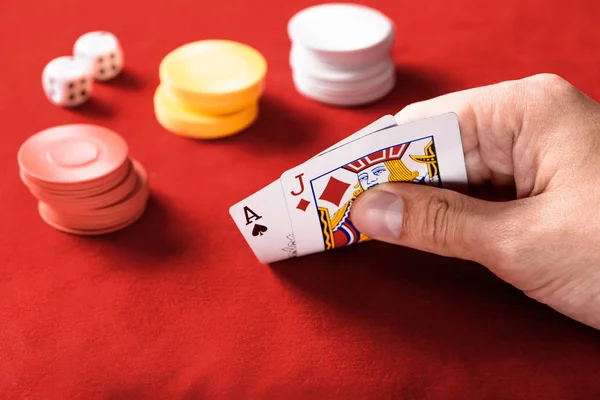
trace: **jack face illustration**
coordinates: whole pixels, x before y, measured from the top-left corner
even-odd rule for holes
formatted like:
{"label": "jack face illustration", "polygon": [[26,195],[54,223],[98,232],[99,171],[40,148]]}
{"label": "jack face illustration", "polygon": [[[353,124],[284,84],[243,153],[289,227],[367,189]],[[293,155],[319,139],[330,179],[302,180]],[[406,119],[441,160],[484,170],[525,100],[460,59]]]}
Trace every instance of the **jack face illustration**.
{"label": "jack face illustration", "polygon": [[362,189],[366,190],[369,188],[379,184],[381,180],[381,182],[388,182],[390,172],[382,163],[369,168],[358,175],[358,179]]}
{"label": "jack face illustration", "polygon": [[370,239],[358,231],[351,221],[350,212],[353,201],[363,192],[379,184],[389,182],[410,182],[437,185],[441,186],[433,139],[431,137],[411,142],[405,143],[390,147],[365,156],[313,180],[311,185],[317,201],[318,218],[320,223],[326,250],[349,245]]}

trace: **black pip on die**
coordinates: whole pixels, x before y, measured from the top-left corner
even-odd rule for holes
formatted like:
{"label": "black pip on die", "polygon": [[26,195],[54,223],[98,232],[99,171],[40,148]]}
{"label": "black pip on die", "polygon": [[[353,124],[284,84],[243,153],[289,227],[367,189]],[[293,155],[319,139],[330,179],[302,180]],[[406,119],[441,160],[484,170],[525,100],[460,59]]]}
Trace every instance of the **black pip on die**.
{"label": "black pip on die", "polygon": [[52,60],[45,67],[42,74],[42,83],[44,92],[49,101],[59,106],[72,107],[79,105],[85,102],[90,98],[93,87],[93,73],[88,62],[71,57],[63,56]]}
{"label": "black pip on die", "polygon": [[78,38],[74,45],[73,53],[76,58],[84,59],[91,63],[95,80],[100,81],[104,81],[109,80],[117,76],[122,71],[124,58],[122,48],[116,36],[108,32],[100,31],[93,31],[85,34]]}

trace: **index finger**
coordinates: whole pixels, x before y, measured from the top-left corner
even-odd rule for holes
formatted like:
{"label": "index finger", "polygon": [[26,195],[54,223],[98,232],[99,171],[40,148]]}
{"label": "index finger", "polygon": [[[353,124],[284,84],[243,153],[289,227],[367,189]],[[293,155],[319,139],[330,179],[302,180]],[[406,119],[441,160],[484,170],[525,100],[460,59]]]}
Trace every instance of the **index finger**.
{"label": "index finger", "polygon": [[447,94],[428,100],[410,104],[395,115],[397,122],[402,124],[453,111],[458,117],[469,183],[474,184],[482,184],[488,182],[500,187],[512,186],[514,182],[513,149],[514,138],[518,136],[523,126],[524,114],[528,102],[527,82],[523,81],[509,81]]}

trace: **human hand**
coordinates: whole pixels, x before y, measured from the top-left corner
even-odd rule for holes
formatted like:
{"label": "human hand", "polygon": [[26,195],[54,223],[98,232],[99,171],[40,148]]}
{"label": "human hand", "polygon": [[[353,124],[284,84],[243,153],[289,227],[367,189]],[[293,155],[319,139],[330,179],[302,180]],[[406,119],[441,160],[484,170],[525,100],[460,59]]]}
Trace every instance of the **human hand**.
{"label": "human hand", "polygon": [[600,164],[600,105],[558,76],[544,74],[450,94],[407,106],[395,116],[400,124],[448,112],[454,112],[458,115],[470,188],[490,183],[495,189],[516,188],[514,199],[502,202],[486,201],[448,190],[406,183],[386,183],[370,189],[358,197],[352,208],[352,220],[358,229],[371,238],[445,256],[461,258],[478,262],[529,296],[582,323],[600,329],[600,212],[600,176],[597,168]]}

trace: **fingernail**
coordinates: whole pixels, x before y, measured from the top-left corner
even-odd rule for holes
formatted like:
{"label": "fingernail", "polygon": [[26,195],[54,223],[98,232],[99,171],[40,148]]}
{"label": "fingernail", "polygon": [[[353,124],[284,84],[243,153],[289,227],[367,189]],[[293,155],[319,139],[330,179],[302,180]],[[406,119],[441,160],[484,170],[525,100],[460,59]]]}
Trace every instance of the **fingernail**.
{"label": "fingernail", "polygon": [[391,193],[382,191],[375,191],[370,193],[367,191],[361,200],[357,202],[355,211],[357,228],[369,237],[381,239],[394,239],[399,236],[402,228],[403,214],[403,203],[401,199]]}

